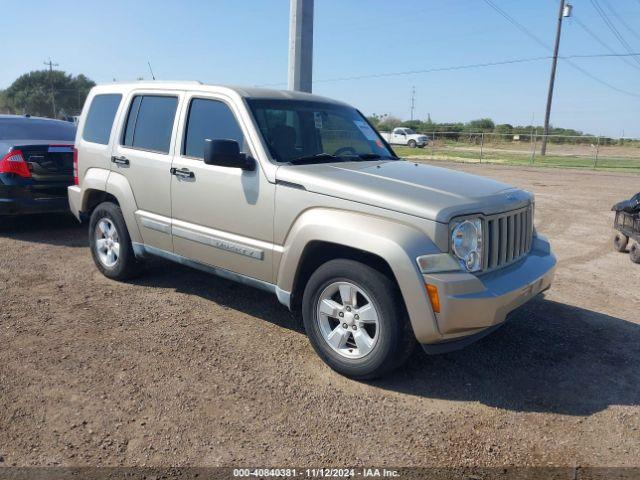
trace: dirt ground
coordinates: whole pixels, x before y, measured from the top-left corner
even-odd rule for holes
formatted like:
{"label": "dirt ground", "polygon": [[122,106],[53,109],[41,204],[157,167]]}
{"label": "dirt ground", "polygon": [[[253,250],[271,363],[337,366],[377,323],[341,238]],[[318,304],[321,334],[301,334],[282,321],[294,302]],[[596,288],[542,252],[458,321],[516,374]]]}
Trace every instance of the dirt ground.
{"label": "dirt ground", "polygon": [[503,180],[536,193],[536,228],[550,238],[559,262],[555,284],[546,296],[520,308],[503,328],[464,351],[433,357],[416,350],[404,370],[382,380],[364,383],[343,378],[326,367],[315,354],[292,316],[268,294],[162,261],[153,262],[144,276],[127,284],[110,281],[96,271],[88,249],[86,228],[63,216],[22,220],[0,236],[0,465],[307,466],[496,466],[517,465],[640,466],[640,267],[611,248],[612,204],[640,190],[640,175],[553,169],[523,169],[484,165],[450,165],[455,168]]}

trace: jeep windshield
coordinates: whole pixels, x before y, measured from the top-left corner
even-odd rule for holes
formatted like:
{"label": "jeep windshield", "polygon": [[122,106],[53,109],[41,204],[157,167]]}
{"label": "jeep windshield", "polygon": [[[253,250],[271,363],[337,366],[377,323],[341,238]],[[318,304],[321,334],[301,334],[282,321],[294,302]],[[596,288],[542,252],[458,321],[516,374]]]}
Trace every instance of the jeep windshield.
{"label": "jeep windshield", "polygon": [[249,99],[247,101],[273,158],[277,161],[295,164],[397,159],[395,155],[361,114],[355,108],[329,103],[293,100]]}

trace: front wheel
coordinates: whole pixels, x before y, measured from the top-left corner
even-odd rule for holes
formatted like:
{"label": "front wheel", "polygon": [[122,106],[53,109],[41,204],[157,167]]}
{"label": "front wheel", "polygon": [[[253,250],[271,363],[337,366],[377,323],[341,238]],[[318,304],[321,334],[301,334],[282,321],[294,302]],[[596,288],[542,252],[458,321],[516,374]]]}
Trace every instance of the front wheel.
{"label": "front wheel", "polygon": [[415,341],[400,294],[392,281],[380,272],[359,262],[343,259],[328,261],[314,272],[306,286],[303,297],[303,322],[311,343],[318,355],[334,370],[349,377],[360,379],[376,378],[399,366],[410,354]]}
{"label": "front wheel", "polygon": [[411,148],[416,148],[416,144],[417,145],[415,140],[409,140],[408,142],[408,146]]}
{"label": "front wheel", "polygon": [[141,263],[135,258],[130,237],[120,207],[112,202],[104,202],[97,206],[92,213],[89,224],[90,247],[93,259],[97,267],[106,277],[117,280],[125,280],[136,276],[141,271]]}

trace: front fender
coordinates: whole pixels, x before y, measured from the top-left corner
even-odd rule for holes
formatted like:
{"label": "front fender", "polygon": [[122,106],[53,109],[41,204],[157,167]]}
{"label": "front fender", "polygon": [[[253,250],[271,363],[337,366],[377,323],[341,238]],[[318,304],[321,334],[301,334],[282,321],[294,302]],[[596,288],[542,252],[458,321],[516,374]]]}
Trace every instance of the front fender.
{"label": "front fender", "polygon": [[304,251],[310,242],[321,241],[338,244],[368,252],[380,257],[388,263],[398,284],[408,312],[413,330],[418,341],[425,343],[436,341],[440,338],[435,317],[427,297],[423,278],[417,267],[415,259],[420,255],[440,252],[437,246],[421,231],[407,224],[366,214],[323,208],[315,208],[306,211],[297,218],[285,239],[282,256],[278,270],[277,283],[279,289],[286,292],[292,292],[294,285],[296,272]]}

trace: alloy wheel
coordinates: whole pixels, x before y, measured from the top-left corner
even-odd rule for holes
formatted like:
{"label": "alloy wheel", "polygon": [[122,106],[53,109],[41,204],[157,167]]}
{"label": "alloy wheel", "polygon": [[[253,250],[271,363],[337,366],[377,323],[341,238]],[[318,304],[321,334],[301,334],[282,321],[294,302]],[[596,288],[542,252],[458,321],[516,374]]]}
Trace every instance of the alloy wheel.
{"label": "alloy wheel", "polygon": [[378,310],[365,291],[357,285],[347,281],[338,281],[330,284],[323,290],[318,298],[316,312],[316,317],[323,339],[334,351],[346,358],[359,359],[369,354],[374,348],[378,340],[380,326]]}

